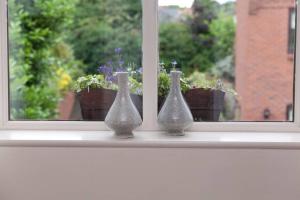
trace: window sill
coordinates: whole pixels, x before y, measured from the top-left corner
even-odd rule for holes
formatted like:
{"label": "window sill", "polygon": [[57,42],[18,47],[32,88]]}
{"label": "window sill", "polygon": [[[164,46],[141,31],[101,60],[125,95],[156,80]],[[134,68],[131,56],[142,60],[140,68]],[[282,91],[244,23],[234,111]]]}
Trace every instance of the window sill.
{"label": "window sill", "polygon": [[204,133],[188,132],[186,136],[176,137],[167,136],[161,132],[136,132],[134,139],[119,139],[114,137],[112,132],[98,131],[58,131],[0,131],[0,147],[81,147],[96,147],[119,148],[238,148],[261,149],[300,149],[300,133],[244,133],[208,132]]}

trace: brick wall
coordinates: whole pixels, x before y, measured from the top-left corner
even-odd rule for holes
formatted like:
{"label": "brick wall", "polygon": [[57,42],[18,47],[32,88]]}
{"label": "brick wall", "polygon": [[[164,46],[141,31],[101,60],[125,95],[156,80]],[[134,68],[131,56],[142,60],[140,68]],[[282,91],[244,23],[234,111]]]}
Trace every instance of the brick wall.
{"label": "brick wall", "polygon": [[288,36],[289,8],[294,7],[294,0],[237,0],[237,5],[236,9],[237,13],[236,58],[236,89],[239,95],[239,102],[241,109],[241,120],[259,121],[264,120],[263,111],[268,108],[271,112],[269,120],[276,121],[282,121],[286,120],[286,114],[287,106],[293,102],[293,76],[294,64],[293,55],[288,53]]}

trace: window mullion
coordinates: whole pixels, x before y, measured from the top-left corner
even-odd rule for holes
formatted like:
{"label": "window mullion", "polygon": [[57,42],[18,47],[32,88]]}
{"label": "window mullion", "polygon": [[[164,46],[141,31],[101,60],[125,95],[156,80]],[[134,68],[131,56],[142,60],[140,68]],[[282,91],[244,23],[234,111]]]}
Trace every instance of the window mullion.
{"label": "window mullion", "polygon": [[0,87],[0,129],[3,128],[3,127],[5,123],[4,122],[8,120],[8,75],[7,77],[8,71],[8,60],[7,35],[7,11],[6,0],[2,0],[4,1],[0,1],[0,53],[0,82],[1,80]]}
{"label": "window mullion", "polygon": [[299,114],[300,108],[300,89],[299,91],[300,85],[300,78],[299,74],[300,66],[300,56],[299,52],[300,44],[300,32],[298,28],[300,25],[300,17],[299,12],[300,14],[300,8],[297,2],[296,23],[296,41],[295,60],[295,76],[294,74],[295,79],[294,90],[295,94],[294,105],[294,122],[298,125],[296,126],[300,127],[300,112]]}
{"label": "window mullion", "polygon": [[152,130],[157,128],[157,68],[159,60],[158,51],[158,4],[157,0],[143,0],[143,114],[144,112],[142,130]]}

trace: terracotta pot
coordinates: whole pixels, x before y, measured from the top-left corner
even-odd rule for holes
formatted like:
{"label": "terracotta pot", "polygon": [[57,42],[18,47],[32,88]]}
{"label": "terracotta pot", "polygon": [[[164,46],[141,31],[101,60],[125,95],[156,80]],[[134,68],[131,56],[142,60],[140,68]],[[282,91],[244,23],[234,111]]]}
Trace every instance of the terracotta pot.
{"label": "terracotta pot", "polygon": [[187,91],[184,95],[184,96],[190,108],[195,121],[219,121],[220,114],[224,107],[224,102],[225,92],[218,90],[214,90],[198,88],[197,88]]}
{"label": "terracotta pot", "polygon": [[[187,91],[184,95],[184,97],[190,108],[194,119],[194,121],[219,121],[220,114],[223,109],[224,105],[224,101],[225,93],[221,91],[217,90],[209,90],[198,88]],[[90,89],[89,92],[86,90],[81,91],[78,96],[80,103],[82,116],[83,120],[96,121],[104,121],[106,115],[114,100],[116,95],[116,91],[112,90],[104,89]],[[142,117],[142,96],[140,95],[131,94],[131,98],[138,110]],[[158,112],[159,112],[165,100],[165,97],[158,97]]]}
{"label": "terracotta pot", "polygon": [[[191,110],[194,120],[195,121],[219,121],[220,114],[224,107],[224,102],[225,92],[218,90],[209,90],[200,88],[196,88],[190,90],[183,94],[183,95]],[[165,100],[165,97],[158,97],[158,112],[159,112]]]}
{"label": "terracotta pot", "polygon": [[58,107],[59,113],[59,120],[73,120],[71,116],[72,114],[73,109],[75,101],[75,96],[73,92],[67,92],[64,97],[59,103]]}
{"label": "terracotta pot", "polygon": [[[90,89],[89,91],[86,89],[82,91],[77,94],[79,99],[81,110],[83,120],[94,121],[104,121],[105,118],[116,96],[117,92],[113,90],[96,88],[98,89]],[[131,98],[133,102],[137,108],[141,116],[142,116],[142,96],[133,94],[130,94]]]}
{"label": "terracotta pot", "polygon": [[158,96],[158,113],[159,113],[165,101],[166,97]]}

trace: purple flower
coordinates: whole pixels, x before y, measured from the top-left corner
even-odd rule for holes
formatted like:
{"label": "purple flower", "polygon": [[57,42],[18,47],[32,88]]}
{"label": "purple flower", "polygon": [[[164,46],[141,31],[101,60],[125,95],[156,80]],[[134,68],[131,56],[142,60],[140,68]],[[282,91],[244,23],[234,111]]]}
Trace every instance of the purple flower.
{"label": "purple flower", "polygon": [[116,54],[120,54],[122,52],[122,48],[115,48],[115,52]]}
{"label": "purple flower", "polygon": [[107,63],[109,67],[110,65],[110,67],[113,66],[113,63],[110,59]]}
{"label": "purple flower", "polygon": [[117,83],[117,77],[113,75],[109,75],[111,76],[107,76],[106,79],[107,82]]}
{"label": "purple flower", "polygon": [[126,72],[127,70],[122,67],[118,67],[116,71],[117,72]]}
{"label": "purple flower", "polygon": [[119,60],[119,62],[118,62],[120,67],[123,67],[124,63],[125,63],[124,60]]}
{"label": "purple flower", "polygon": [[109,67],[105,65],[103,65],[99,67],[98,70],[99,73],[102,73],[106,76],[112,75],[113,71],[112,67]]}

